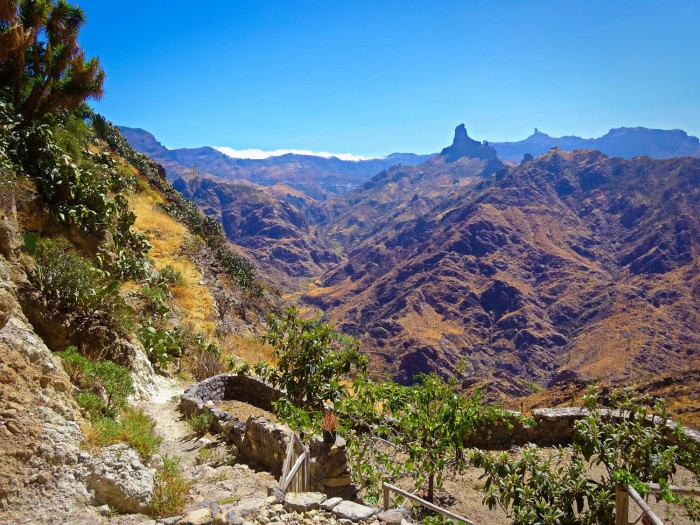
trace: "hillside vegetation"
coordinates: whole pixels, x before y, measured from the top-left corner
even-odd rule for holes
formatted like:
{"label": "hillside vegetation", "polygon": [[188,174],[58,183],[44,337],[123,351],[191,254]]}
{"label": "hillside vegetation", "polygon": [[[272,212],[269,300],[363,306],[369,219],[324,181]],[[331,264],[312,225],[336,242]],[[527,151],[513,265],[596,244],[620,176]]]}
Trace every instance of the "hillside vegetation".
{"label": "hillside vegetation", "polygon": [[[104,74],[97,59],[86,59],[76,40],[85,18],[83,10],[62,1],[9,3],[0,13],[0,213],[0,275],[2,279],[0,338],[0,410],[6,443],[2,448],[3,475],[0,479],[0,506],[12,509],[42,493],[85,504],[85,494],[70,466],[79,450],[93,451],[115,443],[129,443],[145,463],[158,452],[160,439],[151,420],[131,403],[152,393],[156,374],[202,379],[224,370],[227,356],[256,358],[265,349],[257,340],[275,296],[257,276],[252,263],[231,249],[218,222],[205,216],[165,181],[163,168],[129,146],[116,127],[86,106],[85,99],[101,97]],[[174,459],[165,459],[167,467],[155,481],[162,491],[183,490],[184,494],[141,510],[156,516],[175,513],[187,501]]]}

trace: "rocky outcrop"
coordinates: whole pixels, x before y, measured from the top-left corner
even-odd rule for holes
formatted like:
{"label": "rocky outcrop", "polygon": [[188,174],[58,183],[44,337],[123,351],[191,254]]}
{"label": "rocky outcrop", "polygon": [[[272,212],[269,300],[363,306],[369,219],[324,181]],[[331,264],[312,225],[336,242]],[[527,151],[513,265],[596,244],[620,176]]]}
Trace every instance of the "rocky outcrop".
{"label": "rocky outcrop", "polygon": [[445,148],[441,151],[441,155],[445,157],[447,162],[454,162],[462,157],[477,158],[488,161],[497,161],[497,151],[486,143],[481,143],[470,138],[467,133],[465,124],[461,124],[456,127],[453,142],[451,146]]}
{"label": "rocky outcrop", "polygon": [[142,462],[137,452],[125,444],[117,444],[105,448],[88,461],[87,466],[89,472],[86,479],[87,487],[94,492],[94,500],[97,505],[106,504],[123,513],[142,513],[146,511],[153,494],[156,470],[145,466]]}
{"label": "rocky outcrop", "polygon": [[80,448],[83,437],[79,423],[79,412],[71,397],[72,385],[56,358],[34,331],[24,314],[18,298],[18,287],[26,283],[26,275],[22,263],[21,241],[17,230],[16,208],[12,196],[2,195],[4,205],[0,223],[0,340],[0,458],[0,522],[4,512],[12,513],[14,509],[25,508],[39,498],[47,502],[52,502],[63,512],[86,505],[88,493],[76,474],[81,461]]}

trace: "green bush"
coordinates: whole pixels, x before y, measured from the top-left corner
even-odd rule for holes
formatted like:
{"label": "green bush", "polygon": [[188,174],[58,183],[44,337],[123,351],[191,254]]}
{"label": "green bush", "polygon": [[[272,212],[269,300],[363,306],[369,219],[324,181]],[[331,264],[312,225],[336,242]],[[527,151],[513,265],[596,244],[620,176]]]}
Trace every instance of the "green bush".
{"label": "green bush", "polygon": [[186,419],[187,424],[191,429],[194,434],[198,436],[203,436],[208,432],[213,421],[213,415],[209,412],[205,411],[197,415],[192,416]]}
{"label": "green bush", "polygon": [[65,351],[57,353],[64,363],[64,367],[72,382],[82,390],[76,397],[76,401],[83,408],[90,419],[95,419],[101,417],[115,417],[119,411],[125,408],[128,396],[134,393],[133,382],[125,368],[108,360],[93,362],[89,360],[74,347],[69,347]]}
{"label": "green bush", "polygon": [[163,270],[151,272],[141,290],[141,295],[144,300],[144,314],[161,322],[170,312],[168,301],[170,293],[169,288],[174,285],[182,284],[183,280],[182,275],[171,267],[167,265]]}
{"label": "green bush", "polygon": [[188,494],[191,487],[192,483],[183,479],[181,470],[178,459],[167,456],[163,456],[164,468],[157,473],[153,495],[150,504],[149,515],[154,518],[163,518],[172,516],[182,514],[188,501]]}
{"label": "green bush", "polygon": [[141,327],[138,332],[139,338],[151,362],[156,366],[160,368],[166,368],[167,364],[180,356],[182,352],[177,336],[178,331],[174,330],[160,329],[150,323]]}
{"label": "green bush", "polygon": [[75,252],[71,245],[64,240],[42,239],[36,243],[35,259],[37,267],[33,277],[34,284],[41,294],[41,298],[46,306],[52,310],[77,318],[82,322],[86,320],[106,321],[118,328],[125,329],[129,327],[131,320],[131,312],[119,292],[119,282],[113,279],[109,275]]}
{"label": "green bush", "polygon": [[170,314],[170,309],[167,302],[167,289],[160,286],[156,286],[146,283],[141,287],[141,295],[144,300],[144,313],[159,320],[161,320]]}
{"label": "green bush", "polygon": [[73,397],[77,403],[81,408],[86,416],[92,421],[94,421],[104,416],[105,410],[105,403],[99,396],[92,392],[80,392]]}
{"label": "green bush", "polygon": [[[683,457],[678,446],[669,444],[664,437],[667,421],[664,403],[628,391],[614,394],[609,401],[609,409],[601,409],[597,395],[594,391],[584,398],[589,415],[576,423],[574,444],[557,452],[555,456],[546,456],[537,451],[525,451],[520,459],[514,458],[506,453],[497,455],[480,452],[475,453],[473,460],[475,465],[484,469],[486,503],[492,508],[499,505],[507,512],[515,524],[545,523],[610,525],[614,523],[615,489],[617,485],[632,486],[642,495],[648,493],[650,482],[659,483],[662,488],[660,496],[668,502],[677,500],[669,489],[677,465]],[[601,465],[605,470],[605,475],[593,477],[589,475],[593,465]]]}
{"label": "green bush", "polygon": [[343,392],[341,381],[354,371],[363,371],[368,358],[359,353],[357,342],[334,331],[330,325],[300,318],[295,308],[288,308],[282,317],[271,315],[268,319],[269,330],[264,340],[273,346],[278,361],[276,367],[268,367],[266,379],[283,389],[292,402],[302,408],[311,407],[320,408],[325,399],[338,400]]}
{"label": "green bush", "polygon": [[155,423],[142,411],[134,409],[126,409],[118,419],[113,419],[106,417],[93,421],[94,443],[101,446],[107,446],[119,443],[126,443],[138,452],[142,459],[146,460],[158,452],[162,439],[154,433]]}

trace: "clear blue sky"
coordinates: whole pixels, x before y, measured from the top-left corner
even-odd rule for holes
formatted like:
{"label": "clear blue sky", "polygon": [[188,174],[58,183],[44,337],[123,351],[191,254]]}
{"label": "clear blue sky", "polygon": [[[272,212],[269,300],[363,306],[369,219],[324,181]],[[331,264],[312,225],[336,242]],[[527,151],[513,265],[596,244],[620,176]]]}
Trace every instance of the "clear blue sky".
{"label": "clear blue sky", "polygon": [[72,0],[85,9],[88,19],[80,40],[89,55],[99,55],[107,73],[106,96],[94,106],[115,123],[148,129],[168,147],[223,146],[266,149],[291,148],[376,155],[398,151],[435,152],[450,142],[454,127],[464,121],[471,137],[495,141],[523,139],[536,127],[552,135],[600,136],[615,126],[642,126],[668,129],[679,128],[700,136],[700,1],[649,0],[453,1],[302,1],[222,0],[216,1]]}

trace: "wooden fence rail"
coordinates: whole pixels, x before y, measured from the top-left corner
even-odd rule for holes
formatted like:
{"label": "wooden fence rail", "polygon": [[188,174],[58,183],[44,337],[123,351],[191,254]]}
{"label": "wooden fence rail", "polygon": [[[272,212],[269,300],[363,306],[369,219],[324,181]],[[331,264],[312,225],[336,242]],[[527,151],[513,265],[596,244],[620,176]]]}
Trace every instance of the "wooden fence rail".
{"label": "wooden fence rail", "polygon": [[309,490],[310,486],[309,463],[310,455],[308,449],[297,435],[294,434],[287,447],[286,453],[281,476],[279,482],[281,491],[285,494],[288,490],[294,492],[305,492]]}
{"label": "wooden fence rail", "polygon": [[462,522],[468,525],[475,525],[473,522],[464,517],[442,508],[395,486],[387,483],[383,483],[383,503],[385,512],[390,509],[390,490],[406,498],[416,502],[423,506],[459,522]]}
{"label": "wooden fence rail", "polygon": [[[648,505],[642,496],[631,486],[624,487],[616,486],[615,500],[616,504],[615,509],[615,525],[629,525],[629,498],[643,511],[642,520],[643,525],[664,525],[661,520]],[[692,487],[680,487],[672,485],[668,487],[676,494],[687,495],[700,496],[700,488]],[[660,492],[660,486],[653,483],[649,485],[651,493],[656,493]]]}

